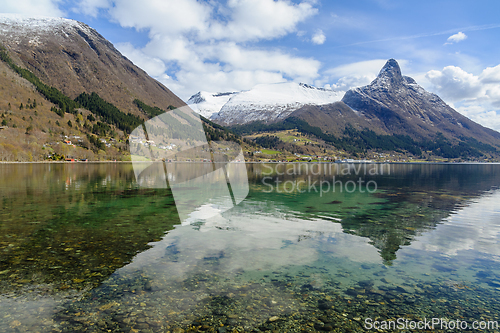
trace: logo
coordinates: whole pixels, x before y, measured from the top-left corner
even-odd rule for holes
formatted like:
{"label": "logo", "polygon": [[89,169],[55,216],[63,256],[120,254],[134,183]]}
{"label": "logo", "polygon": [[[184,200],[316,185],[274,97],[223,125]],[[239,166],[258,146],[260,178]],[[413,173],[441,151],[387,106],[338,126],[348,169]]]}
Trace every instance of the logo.
{"label": "logo", "polygon": [[177,210],[182,224],[187,224],[214,216],[230,209],[242,201],[248,194],[249,189],[247,171],[242,149],[238,143],[227,141],[208,141],[200,116],[187,106],[166,112],[147,121],[133,130],[129,138],[131,158],[135,175],[139,186],[147,188],[171,188]]}

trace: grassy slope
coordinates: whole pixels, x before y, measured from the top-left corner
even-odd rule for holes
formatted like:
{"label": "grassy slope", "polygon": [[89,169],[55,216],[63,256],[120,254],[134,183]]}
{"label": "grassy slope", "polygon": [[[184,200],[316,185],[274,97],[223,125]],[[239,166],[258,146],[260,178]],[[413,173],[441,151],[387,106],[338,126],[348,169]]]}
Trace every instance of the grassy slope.
{"label": "grassy slope", "polygon": [[[418,142],[407,136],[397,135],[381,135],[369,130],[358,130],[351,127],[346,127],[342,136],[325,133],[322,129],[310,125],[303,120],[290,117],[281,122],[266,124],[257,122],[243,125],[232,126],[231,129],[240,135],[244,135],[257,141],[270,141],[261,139],[266,136],[276,137],[286,143],[293,141],[293,146],[313,148],[305,154],[340,158],[360,158],[381,161],[468,161],[472,160],[479,161],[498,161],[500,152],[494,147],[478,142],[471,138],[461,138],[461,142],[452,142],[439,134],[431,140]],[[293,153],[297,151],[288,147],[279,147],[280,149]]]}
{"label": "grassy slope", "polygon": [[[115,128],[114,135],[116,141],[104,150],[98,150],[90,144],[86,136],[90,131],[84,128],[85,121],[92,125],[98,121],[91,122],[86,119],[90,111],[83,109],[77,109],[76,114],[62,113],[62,117],[52,110],[60,106],[49,101],[38,91],[34,85],[22,77],[11,68],[7,62],[0,60],[0,122],[4,128],[0,131],[0,161],[37,161],[46,160],[49,155],[54,155],[93,160],[116,160],[127,159],[123,151],[126,139],[123,133]],[[81,139],[69,138],[76,146],[64,144],[65,137],[79,136]],[[110,141],[109,135],[105,140]]]}

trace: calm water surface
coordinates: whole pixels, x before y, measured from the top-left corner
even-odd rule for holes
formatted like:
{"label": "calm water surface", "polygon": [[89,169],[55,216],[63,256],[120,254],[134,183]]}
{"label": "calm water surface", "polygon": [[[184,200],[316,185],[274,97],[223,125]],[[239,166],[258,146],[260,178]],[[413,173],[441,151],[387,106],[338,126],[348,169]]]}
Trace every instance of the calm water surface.
{"label": "calm water surface", "polygon": [[[438,317],[444,322],[500,321],[500,165],[370,165],[367,170],[351,165],[274,165],[247,164],[250,189],[248,197],[234,208],[208,220],[192,219],[190,224],[181,225],[170,190],[140,188],[136,182],[131,164],[0,164],[0,332],[316,332],[365,332],[368,323],[397,321],[410,323]],[[403,327],[405,332],[419,331],[413,327]],[[484,332],[499,332],[491,327]],[[323,194],[318,186],[323,181]]]}

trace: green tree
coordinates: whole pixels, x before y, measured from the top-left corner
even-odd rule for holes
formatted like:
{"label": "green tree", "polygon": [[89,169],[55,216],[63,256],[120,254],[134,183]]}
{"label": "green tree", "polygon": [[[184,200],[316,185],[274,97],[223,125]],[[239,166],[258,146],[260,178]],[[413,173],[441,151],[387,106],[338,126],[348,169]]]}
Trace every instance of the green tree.
{"label": "green tree", "polygon": [[[158,115],[165,113],[165,110],[158,108],[160,107],[155,106],[153,107],[146,104],[138,99],[135,99],[134,102],[137,106],[137,107],[151,118],[152,118]],[[170,105],[168,107],[169,110],[174,110],[175,108],[174,106]]]}
{"label": "green tree", "polygon": [[91,94],[83,93],[76,98],[75,97],[75,102],[91,111],[91,112],[100,117],[101,120],[110,125],[114,125],[125,132],[129,133],[138,126],[143,123],[142,119],[130,113],[125,114],[112,104],[104,101],[97,93],[93,92]]}

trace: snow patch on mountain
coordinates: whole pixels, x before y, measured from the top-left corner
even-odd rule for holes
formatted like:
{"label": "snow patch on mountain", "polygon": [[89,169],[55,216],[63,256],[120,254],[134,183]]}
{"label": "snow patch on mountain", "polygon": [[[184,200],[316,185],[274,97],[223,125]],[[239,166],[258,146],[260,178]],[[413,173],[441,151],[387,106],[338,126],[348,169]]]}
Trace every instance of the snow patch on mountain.
{"label": "snow patch on mountain", "polygon": [[[250,90],[236,93],[218,94],[211,94],[204,92],[200,92],[189,99],[188,104],[199,113],[205,116],[209,114],[211,119],[224,124],[242,124],[254,121],[263,121],[267,122],[285,118],[294,111],[305,105],[320,105],[333,103],[341,100],[344,93],[328,89],[314,87],[303,83],[287,82],[286,83],[266,84],[257,85]],[[227,100],[223,103],[225,97]]]}
{"label": "snow patch on mountain", "polygon": [[59,35],[66,38],[68,37],[66,31],[76,28],[88,35],[92,34],[93,29],[83,23],[74,20],[62,18],[37,16],[39,17],[27,16],[19,14],[10,14],[0,13],[0,34],[16,42],[20,42],[20,38],[30,37],[29,43],[35,46],[40,44],[40,36],[47,33]]}
{"label": "snow patch on mountain", "polygon": [[212,93],[201,91],[196,94],[190,97],[187,103],[193,110],[201,115],[206,118],[210,119],[214,114],[218,113],[221,109],[236,92],[216,93]]}

